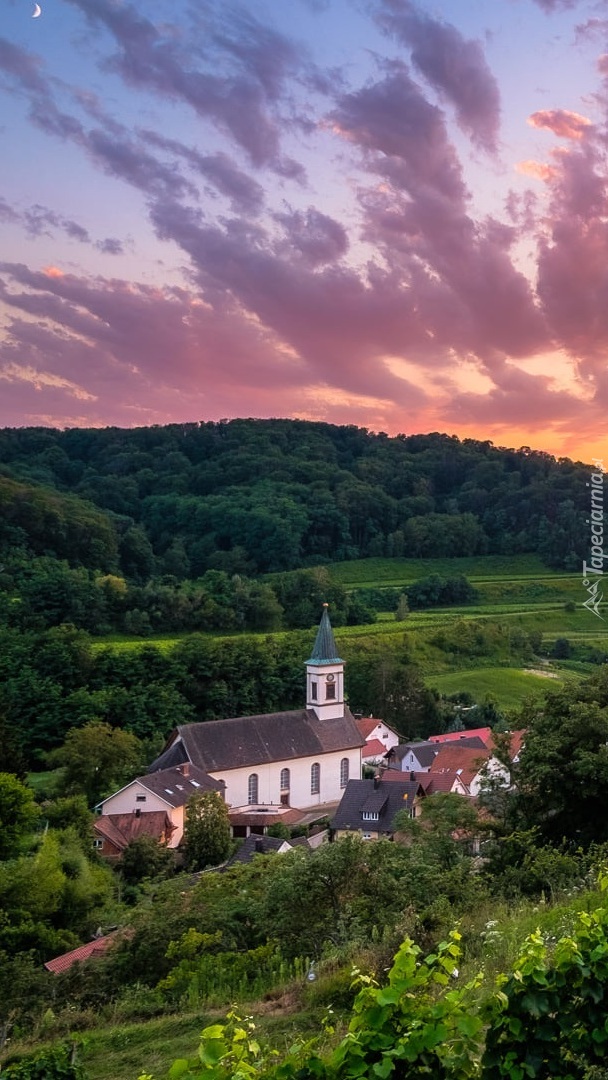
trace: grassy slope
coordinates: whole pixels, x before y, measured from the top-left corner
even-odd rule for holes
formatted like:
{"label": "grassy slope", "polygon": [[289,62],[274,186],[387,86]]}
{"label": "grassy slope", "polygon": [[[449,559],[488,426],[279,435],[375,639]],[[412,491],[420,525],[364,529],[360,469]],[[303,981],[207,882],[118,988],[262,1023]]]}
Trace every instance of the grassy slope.
{"label": "grassy slope", "polygon": [[411,583],[421,577],[433,574],[449,577],[464,573],[473,583],[488,580],[531,580],[552,579],[577,576],[563,572],[551,570],[535,554],[504,556],[495,555],[458,558],[441,558],[433,559],[377,558],[357,560],[331,564],[328,568],[333,579],[343,584],[346,588],[391,587]]}
{"label": "grassy slope", "polygon": [[526,699],[541,696],[553,686],[560,686],[564,681],[578,678],[577,673],[553,669],[544,676],[537,675],[529,671],[512,668],[498,668],[489,667],[429,676],[425,679],[429,686],[437,689],[440,693],[447,695],[466,690],[480,703],[488,695],[502,708],[513,708],[522,704]]}

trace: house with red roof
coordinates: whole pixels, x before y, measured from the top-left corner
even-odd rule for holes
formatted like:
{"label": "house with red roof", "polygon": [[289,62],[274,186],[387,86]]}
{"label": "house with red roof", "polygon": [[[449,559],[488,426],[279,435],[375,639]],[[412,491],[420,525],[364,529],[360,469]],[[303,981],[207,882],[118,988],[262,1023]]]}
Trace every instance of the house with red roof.
{"label": "house with red roof", "polygon": [[374,738],[367,741],[361,751],[361,759],[363,765],[375,766],[384,763],[387,751],[383,743],[378,739]]}
{"label": "house with red roof", "polygon": [[[356,718],[356,723],[358,731],[367,744],[378,742],[384,747],[384,753],[399,744],[399,736],[390,726],[383,721],[371,716],[367,717]],[[367,752],[367,747],[363,747],[363,759]]]}
{"label": "house with red roof", "polygon": [[437,791],[450,791],[458,794],[475,797],[479,794],[484,776],[489,770],[494,776],[499,775],[503,768],[489,749],[472,746],[464,746],[454,742],[446,742],[439,745],[439,750],[432,763],[428,774],[432,784],[427,790],[427,794],[432,794]]}
{"label": "house with red roof", "polygon": [[477,737],[481,739],[484,745],[488,746],[492,737],[492,729],[489,727],[481,727],[483,728],[471,729],[454,732],[450,732],[438,735],[430,736],[428,741],[432,743],[446,743],[459,742],[464,739],[469,739],[473,737]]}
{"label": "house with red roof", "polygon": [[118,861],[130,843],[144,835],[149,836],[167,847],[172,847],[171,839],[178,826],[172,822],[167,810],[161,810],[145,812],[138,808],[134,812],[100,815],[93,823],[94,839],[94,846],[100,855],[110,861]]}

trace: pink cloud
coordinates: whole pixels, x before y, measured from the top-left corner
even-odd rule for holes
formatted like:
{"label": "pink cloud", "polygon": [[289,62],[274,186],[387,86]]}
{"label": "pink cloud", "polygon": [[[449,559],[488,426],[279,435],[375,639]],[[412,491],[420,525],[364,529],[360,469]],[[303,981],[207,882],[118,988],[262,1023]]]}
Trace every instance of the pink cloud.
{"label": "pink cloud", "polygon": [[530,115],[527,122],[533,127],[546,129],[551,131],[559,137],[574,140],[580,140],[584,135],[587,128],[591,125],[591,121],[586,117],[572,111],[561,109],[541,110]]}

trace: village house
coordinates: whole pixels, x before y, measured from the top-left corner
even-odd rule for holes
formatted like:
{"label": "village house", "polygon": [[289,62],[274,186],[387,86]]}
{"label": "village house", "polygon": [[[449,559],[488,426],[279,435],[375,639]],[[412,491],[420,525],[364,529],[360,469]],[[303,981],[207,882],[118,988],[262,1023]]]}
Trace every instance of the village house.
{"label": "village house", "polygon": [[[386,752],[399,743],[399,737],[396,731],[388,725],[385,721],[370,716],[368,717],[357,717],[356,722],[359,732],[368,745],[377,742],[381,744]],[[363,753],[368,749],[365,746]]]}
{"label": "village house", "polygon": [[377,777],[373,779],[351,780],[348,785],[338,808],[330,824],[331,835],[337,839],[347,835],[358,834],[363,840],[373,840],[381,837],[392,838],[395,833],[395,818],[398,812],[405,809],[411,817],[417,816],[419,801],[425,795],[418,781],[404,778],[398,781],[381,779]]}
{"label": "village house", "polygon": [[183,838],[185,807],[192,795],[210,791],[225,792],[222,784],[188,762],[183,763],[137,778],[101,802],[97,808],[101,815],[94,823],[95,838],[94,843],[102,855],[111,859],[120,856],[128,843],[142,834],[155,835],[158,840],[175,849]]}

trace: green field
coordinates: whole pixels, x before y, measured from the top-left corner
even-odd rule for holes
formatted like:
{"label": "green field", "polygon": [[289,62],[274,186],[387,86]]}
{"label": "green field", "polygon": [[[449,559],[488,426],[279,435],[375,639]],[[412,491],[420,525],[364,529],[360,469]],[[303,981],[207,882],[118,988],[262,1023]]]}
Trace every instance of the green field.
{"label": "green field", "polygon": [[463,574],[474,583],[485,581],[550,580],[565,578],[580,579],[580,575],[550,569],[535,554],[507,556],[491,555],[458,558],[417,559],[395,558],[374,558],[329,564],[327,568],[332,578],[349,589],[361,588],[394,587],[411,583],[419,578],[434,574],[447,577]]}
{"label": "green field", "polygon": [[552,669],[547,675],[537,675],[524,669],[488,667],[432,676],[427,676],[425,680],[428,686],[447,696],[459,692],[469,692],[477,702],[481,702],[488,696],[502,708],[511,708],[519,706],[527,699],[541,696],[549,689],[577,677],[575,673]]}

